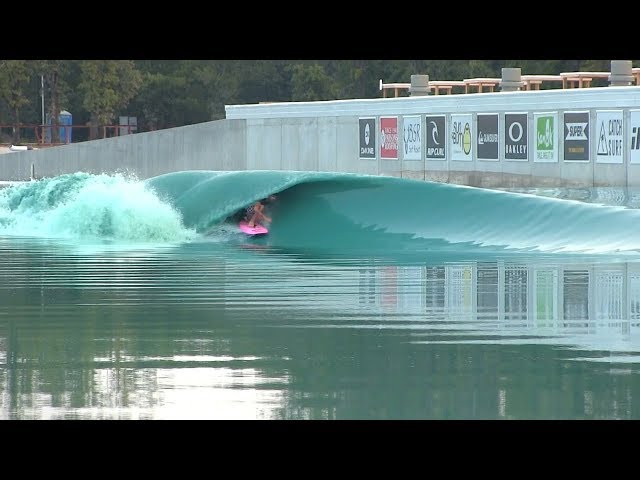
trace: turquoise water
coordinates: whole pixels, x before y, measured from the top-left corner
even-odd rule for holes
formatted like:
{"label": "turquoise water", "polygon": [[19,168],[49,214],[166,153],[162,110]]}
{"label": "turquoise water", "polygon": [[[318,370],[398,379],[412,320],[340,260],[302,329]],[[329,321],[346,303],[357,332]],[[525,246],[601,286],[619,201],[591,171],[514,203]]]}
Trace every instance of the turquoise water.
{"label": "turquoise water", "polygon": [[[170,174],[143,181],[123,176],[73,174],[0,189],[0,419],[640,419],[640,407],[635,399],[640,362],[640,236],[635,192],[606,189],[532,189],[515,193],[399,179],[346,174],[286,172],[187,172]],[[239,233],[232,218],[239,209],[274,192],[278,200],[269,207],[273,222],[268,236],[251,238]]]}

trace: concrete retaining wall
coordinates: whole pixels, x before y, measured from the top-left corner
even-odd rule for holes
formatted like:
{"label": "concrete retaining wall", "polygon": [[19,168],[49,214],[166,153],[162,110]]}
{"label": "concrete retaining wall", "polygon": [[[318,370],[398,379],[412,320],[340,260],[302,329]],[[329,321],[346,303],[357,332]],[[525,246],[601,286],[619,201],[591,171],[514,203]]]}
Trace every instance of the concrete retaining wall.
{"label": "concrete retaining wall", "polygon": [[[173,171],[196,169],[221,170],[296,170],[329,171],[398,176],[488,187],[533,186],[640,186],[640,86],[506,92],[313,102],[300,102],[226,106],[227,119],[177,128],[30,151],[0,155],[0,180],[28,180],[33,172],[39,178],[80,171],[93,172],[129,171],[146,178]],[[470,135],[464,148],[473,147],[469,155],[454,151],[455,123],[461,124],[459,115],[469,119]],[[369,119],[375,154],[370,158],[362,157],[363,133],[361,119]],[[405,156],[406,132],[411,120],[420,124],[420,139],[412,141],[413,157]],[[429,158],[428,150],[435,145],[444,147],[442,158]],[[427,119],[442,117],[442,125],[435,134]],[[569,133],[577,124],[584,124],[587,130]],[[514,147],[525,157],[514,158]],[[486,159],[486,150],[491,144],[492,152]],[[584,157],[571,160],[570,155]]]}

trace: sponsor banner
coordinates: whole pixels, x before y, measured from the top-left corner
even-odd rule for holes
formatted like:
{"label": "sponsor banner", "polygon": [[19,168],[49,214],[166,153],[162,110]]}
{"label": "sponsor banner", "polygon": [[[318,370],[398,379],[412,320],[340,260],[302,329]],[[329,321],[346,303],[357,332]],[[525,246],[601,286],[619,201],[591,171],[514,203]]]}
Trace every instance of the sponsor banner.
{"label": "sponsor banner", "polygon": [[375,126],[376,122],[374,117],[369,117],[365,118],[359,118],[359,159],[376,159],[376,151],[375,136],[376,128]]}
{"label": "sponsor banner", "polygon": [[499,147],[498,120],[498,114],[477,114],[477,128],[478,132],[477,137],[477,158],[480,160],[499,160],[498,151]]}
{"label": "sponsor banner", "polygon": [[446,157],[446,118],[443,114],[439,116],[425,116],[426,134],[426,159],[439,159],[444,160]]}
{"label": "sponsor banner", "polygon": [[398,159],[398,117],[380,117],[380,159]]}
{"label": "sponsor banner", "polygon": [[505,141],[505,149],[504,156],[505,160],[515,160],[528,161],[528,117],[527,113],[505,113],[504,135]]}
{"label": "sponsor banner", "polygon": [[590,161],[589,138],[589,111],[583,112],[564,112],[564,161]]}
{"label": "sponsor banner", "polygon": [[596,163],[606,163],[623,164],[623,110],[603,110],[601,111],[596,111],[596,128],[595,132],[596,138]]}
{"label": "sponsor banner", "polygon": [[557,112],[550,112],[548,113],[534,113],[533,121],[534,123],[534,162],[558,162],[558,128],[557,130],[558,117]]}
{"label": "sponsor banner", "polygon": [[451,156],[451,160],[464,161],[473,161],[472,151],[473,139],[473,127],[471,114],[451,114],[451,128],[449,136],[450,140]]}
{"label": "sponsor banner", "polygon": [[403,160],[422,160],[422,145],[421,122],[421,116],[403,116]]}
{"label": "sponsor banner", "polygon": [[629,163],[640,163],[640,110],[630,110],[630,133],[631,131],[630,140],[630,150]]}

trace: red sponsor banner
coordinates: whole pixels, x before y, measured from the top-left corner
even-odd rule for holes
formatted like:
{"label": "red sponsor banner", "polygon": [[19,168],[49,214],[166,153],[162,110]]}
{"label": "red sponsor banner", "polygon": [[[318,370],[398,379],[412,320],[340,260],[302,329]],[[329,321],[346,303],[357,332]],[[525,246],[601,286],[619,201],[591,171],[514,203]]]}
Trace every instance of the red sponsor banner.
{"label": "red sponsor banner", "polygon": [[380,127],[381,131],[380,144],[380,159],[398,159],[398,117],[380,117]]}

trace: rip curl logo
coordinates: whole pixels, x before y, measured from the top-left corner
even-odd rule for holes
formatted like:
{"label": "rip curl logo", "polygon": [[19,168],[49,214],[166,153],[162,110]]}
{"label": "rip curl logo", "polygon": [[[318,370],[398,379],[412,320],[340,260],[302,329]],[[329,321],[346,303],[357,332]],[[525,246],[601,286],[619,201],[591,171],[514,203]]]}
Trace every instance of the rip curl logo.
{"label": "rip curl logo", "polygon": [[425,119],[427,127],[427,138],[426,159],[445,159],[446,155],[445,142],[446,139],[445,134],[446,120],[445,116],[427,116]]}

